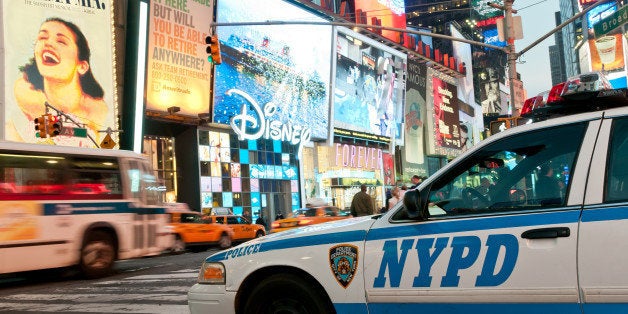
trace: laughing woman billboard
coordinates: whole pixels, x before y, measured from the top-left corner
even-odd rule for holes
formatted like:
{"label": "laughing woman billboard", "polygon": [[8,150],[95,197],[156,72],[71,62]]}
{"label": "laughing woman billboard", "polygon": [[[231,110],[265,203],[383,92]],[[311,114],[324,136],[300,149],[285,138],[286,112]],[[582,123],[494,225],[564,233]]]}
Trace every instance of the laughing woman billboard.
{"label": "laughing woman billboard", "polygon": [[[2,15],[4,58],[4,139],[11,141],[43,143],[94,148],[105,136],[98,130],[117,129],[114,120],[116,108],[114,101],[114,43],[112,25],[112,3],[108,1],[74,2],[69,3],[35,0],[23,1],[2,1]],[[46,113],[59,117],[66,129],[59,136],[42,138],[35,129],[34,119]],[[87,137],[81,136],[78,131],[74,134],[74,129],[87,129]]]}

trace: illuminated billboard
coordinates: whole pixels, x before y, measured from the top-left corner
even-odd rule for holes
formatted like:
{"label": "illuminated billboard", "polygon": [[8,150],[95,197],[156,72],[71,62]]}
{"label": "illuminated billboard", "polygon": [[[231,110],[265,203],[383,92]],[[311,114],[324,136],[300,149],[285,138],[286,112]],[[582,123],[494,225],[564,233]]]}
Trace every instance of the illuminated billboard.
{"label": "illuminated billboard", "polygon": [[[331,68],[332,36],[331,26],[289,25],[265,25],[261,26],[222,26],[217,29],[221,46],[222,64],[216,67],[214,95],[213,121],[217,123],[230,124],[234,116],[244,116],[252,111],[254,105],[260,108],[274,108],[274,112],[264,112],[264,118],[290,126],[307,126],[311,131],[311,138],[324,139],[328,138],[329,92],[329,84]],[[291,20],[324,22],[319,17],[280,0],[220,0],[217,9],[217,22],[224,23],[276,20]]]}
{"label": "illuminated billboard", "polygon": [[[106,134],[98,131],[110,128],[116,131],[117,104],[114,60],[113,1],[62,1],[30,0],[26,1],[1,1],[3,26],[2,48],[4,55],[4,102],[2,107],[4,120],[4,139],[11,141],[86,147],[98,147]],[[48,112],[64,121],[62,134],[51,138],[39,137],[35,128],[34,119]]]}
{"label": "illuminated billboard", "polygon": [[[500,47],[506,47],[507,45],[506,41],[501,41],[499,38],[498,31],[496,27],[491,27],[493,28],[488,28],[483,30],[482,33],[483,38],[484,36],[483,43],[488,44]],[[489,49],[493,49],[491,48],[485,48],[485,50]]]}
{"label": "illuminated billboard", "polygon": [[147,54],[146,99],[146,109],[162,112],[168,112],[169,107],[179,107],[177,114],[196,117],[200,113],[207,113],[209,108],[210,82],[211,65],[207,59],[205,39],[209,32],[212,15],[213,6],[209,4],[203,4],[198,1],[188,0],[176,1],[150,1],[149,30]]}
{"label": "illuminated billboard", "polygon": [[591,65],[592,71],[617,71],[624,70],[625,65],[624,58],[623,43],[623,38],[622,34],[609,34],[599,38],[588,40],[589,47],[591,55]]}
{"label": "illuminated billboard", "polygon": [[[372,20],[375,18],[380,21],[379,25],[389,27],[405,29],[406,25],[406,19],[405,4],[403,0],[390,0],[386,1],[376,0],[363,0],[359,1],[355,1],[355,11],[360,10],[366,14],[367,24],[374,24]],[[382,30],[382,36],[387,38],[395,42],[399,43],[402,34],[396,31]]]}
{"label": "illuminated billboard", "polygon": [[338,28],[336,50],[336,76],[333,102],[334,110],[334,127],[389,137],[401,138],[400,124],[403,118],[404,90],[405,84],[403,74],[406,64],[406,58],[404,54],[345,28]]}
{"label": "illuminated billboard", "polygon": [[[623,41],[623,36],[620,32],[620,28],[602,36],[595,38],[591,36],[587,41],[590,54],[590,66],[592,71],[620,72],[619,76],[624,76],[625,64]],[[617,9],[616,3],[603,3],[590,10],[586,16],[587,25],[590,30],[589,34],[593,34],[592,30],[594,26],[607,17],[613,14]],[[621,87],[614,84],[615,87]]]}
{"label": "illuminated billboard", "polygon": [[469,134],[461,128],[458,97],[457,92],[456,79],[428,67],[426,84],[428,92],[426,102],[428,104],[427,109],[426,121],[427,133],[426,147],[427,155],[441,155],[453,157],[459,155],[462,151],[465,144],[463,140]]}
{"label": "illuminated billboard", "polygon": [[591,28],[601,20],[612,14],[612,13],[616,11],[617,7],[616,3],[603,3],[590,10],[586,14],[586,19],[588,27]]}
{"label": "illuminated billboard", "polygon": [[407,176],[418,175],[422,176],[427,175],[427,168],[425,160],[424,142],[424,138],[426,122],[426,86],[427,64],[409,58],[407,70],[407,80],[406,103],[404,115],[404,142],[402,163],[403,171],[397,171]]}
{"label": "illuminated billboard", "polygon": [[489,3],[493,3],[499,6],[503,6],[503,0],[471,0],[471,6],[475,12],[477,17],[476,20],[485,20],[494,17],[499,16],[503,16],[503,10],[494,7],[489,5]]}

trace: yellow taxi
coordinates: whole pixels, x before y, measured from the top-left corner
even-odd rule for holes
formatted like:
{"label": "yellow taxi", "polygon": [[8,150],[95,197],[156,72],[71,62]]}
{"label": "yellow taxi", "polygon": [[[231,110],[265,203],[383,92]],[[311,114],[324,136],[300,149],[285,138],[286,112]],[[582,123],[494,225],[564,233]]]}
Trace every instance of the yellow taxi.
{"label": "yellow taxi", "polygon": [[272,223],[270,233],[273,233],[287,230],[299,227],[317,224],[337,220],[345,219],[352,216],[342,215],[340,209],[334,206],[318,206],[314,207],[308,207],[295,210],[290,217],[282,219],[276,220]]}
{"label": "yellow taxi", "polygon": [[169,210],[171,231],[175,236],[174,244],[171,251],[174,253],[181,253],[188,249],[194,252],[200,252],[206,250],[212,246],[217,246],[224,249],[231,247],[234,236],[234,231],[230,228],[223,224],[211,223],[204,220],[199,212],[188,210]]}
{"label": "yellow taxi", "polygon": [[256,238],[261,237],[266,235],[266,232],[264,226],[256,224],[253,224],[249,221],[245,217],[237,215],[212,215],[203,217],[209,222],[226,225],[232,229],[234,233],[233,240],[235,242],[244,242]]}

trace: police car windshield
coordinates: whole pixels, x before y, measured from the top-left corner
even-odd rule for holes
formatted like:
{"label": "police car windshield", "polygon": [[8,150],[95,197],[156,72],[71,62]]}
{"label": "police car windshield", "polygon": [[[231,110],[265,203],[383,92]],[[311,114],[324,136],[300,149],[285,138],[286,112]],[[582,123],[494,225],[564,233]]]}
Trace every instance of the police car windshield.
{"label": "police car windshield", "polygon": [[[496,141],[471,155],[440,176],[430,185],[422,188],[429,189],[420,193],[428,199],[423,199],[420,206],[426,206],[430,217],[438,217],[507,212],[560,206],[564,206],[572,170],[580,143],[586,129],[586,122],[562,127],[550,127],[536,131],[519,134],[506,139]],[[393,219],[404,217],[395,215]]]}

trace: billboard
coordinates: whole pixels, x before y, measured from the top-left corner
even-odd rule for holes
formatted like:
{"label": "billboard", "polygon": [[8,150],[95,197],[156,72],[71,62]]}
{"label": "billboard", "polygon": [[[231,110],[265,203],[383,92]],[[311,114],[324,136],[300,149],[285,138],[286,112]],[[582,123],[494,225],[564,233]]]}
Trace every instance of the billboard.
{"label": "billboard", "polygon": [[478,74],[480,87],[480,95],[482,111],[483,115],[498,115],[502,113],[502,109],[500,93],[499,75],[497,70],[493,68],[486,68]]}
{"label": "billboard", "polygon": [[196,117],[200,113],[207,113],[209,108],[210,82],[211,65],[207,59],[205,39],[209,32],[213,14],[213,6],[203,1],[184,0],[180,1],[150,1],[149,26],[146,87],[146,109],[161,112],[168,112],[168,107],[180,107],[179,115]]}
{"label": "billboard", "polygon": [[424,145],[425,141],[424,137],[426,124],[426,87],[427,65],[416,60],[410,59],[408,61],[406,103],[404,115],[404,140],[402,164],[403,169],[399,172],[408,177],[415,175],[423,176],[427,175],[427,168],[424,156],[425,156]]}
{"label": "billboard", "polygon": [[614,34],[609,34],[596,39],[589,39],[588,42],[591,55],[591,65],[592,71],[622,71],[625,67],[623,45],[623,35],[618,33]]}
{"label": "billboard", "polygon": [[[247,112],[253,111],[252,107],[267,108],[268,104],[277,110],[264,113],[262,118],[293,126],[308,126],[312,139],[324,139],[328,138],[329,122],[329,85],[331,69],[332,26],[291,25],[263,25],[257,26],[218,27],[218,32],[222,55],[222,64],[216,67],[214,94],[213,121],[217,123],[230,124],[233,117],[245,116]],[[276,20],[291,20],[324,22],[319,17],[280,0],[220,0],[217,7],[217,22],[224,23]]]}
{"label": "billboard", "polygon": [[623,36],[620,31],[621,27],[608,33],[597,37],[592,36],[594,26],[604,19],[613,14],[617,9],[616,3],[603,3],[587,12],[586,19],[589,30],[588,34],[591,35],[587,41],[590,54],[590,63],[591,71],[622,72],[622,76],[624,75],[625,63],[623,41]]}
{"label": "billboard", "polygon": [[[367,23],[373,25],[372,19],[375,18],[381,22],[380,25],[390,27],[405,29],[406,25],[406,19],[405,4],[403,0],[389,0],[385,1],[377,0],[362,0],[360,1],[355,1],[355,11],[361,10],[361,11],[366,13]],[[399,43],[402,34],[396,31],[382,30],[382,36],[383,36],[395,42]]]}
{"label": "billboard", "polygon": [[428,155],[441,155],[453,157],[460,154],[465,144],[462,140],[468,133],[463,129],[461,129],[459,105],[457,92],[456,79],[428,67],[427,72],[427,87],[428,95],[426,100],[427,106],[426,124],[427,128],[426,151]]}
{"label": "billboard", "polygon": [[503,16],[503,10],[490,6],[489,3],[494,3],[502,7],[504,1],[500,0],[472,0],[471,5],[477,17],[476,20],[485,20],[494,17],[499,16]]}
{"label": "billboard", "polygon": [[[461,135],[461,149],[465,149],[469,148],[480,139],[480,133],[484,129],[484,125],[481,105],[476,103],[473,81],[473,77],[474,73],[472,65],[472,50],[470,44],[457,41],[452,41],[453,51],[453,55],[455,59],[463,65],[465,70],[464,77],[459,79],[457,89],[458,98],[472,108],[472,110],[460,110],[461,131],[466,130],[466,137]],[[450,27],[452,36],[456,38],[464,38],[457,28],[452,25]]]}
{"label": "billboard", "polygon": [[406,58],[404,54],[359,34],[344,28],[338,28],[336,48],[336,73],[333,103],[334,117],[334,127],[388,137],[401,138],[401,124],[403,117],[404,94]]}
{"label": "billboard", "polygon": [[[69,1],[57,2],[42,0],[2,1],[3,40],[2,47],[4,54],[4,105],[0,117],[4,117],[4,140],[86,147],[97,147],[106,134],[98,131],[110,128],[116,130],[117,109],[115,83],[113,24],[113,1]],[[64,115],[64,127],[73,132],[73,128],[81,129],[81,137],[67,131],[53,138],[38,138],[32,121],[47,112],[57,116],[61,111]]]}

